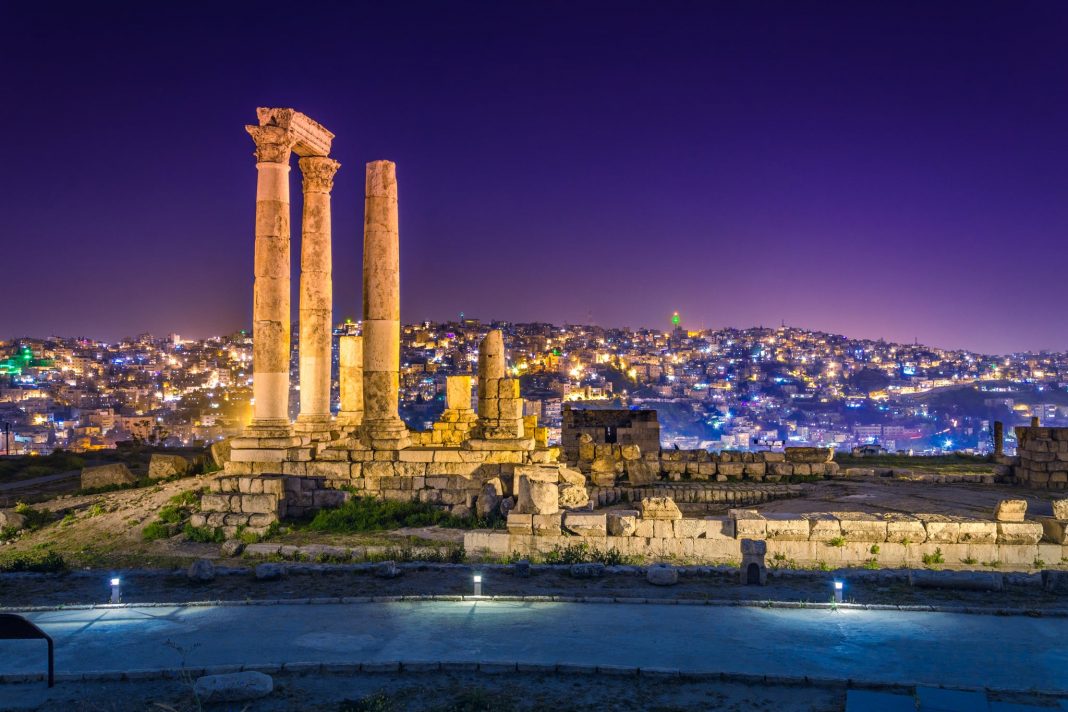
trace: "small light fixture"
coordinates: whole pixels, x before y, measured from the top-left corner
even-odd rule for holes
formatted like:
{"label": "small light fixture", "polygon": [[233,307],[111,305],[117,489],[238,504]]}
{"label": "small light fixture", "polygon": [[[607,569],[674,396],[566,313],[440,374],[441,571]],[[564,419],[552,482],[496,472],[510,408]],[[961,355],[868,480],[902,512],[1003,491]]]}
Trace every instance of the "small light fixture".
{"label": "small light fixture", "polygon": [[115,604],[120,602],[121,596],[120,586],[121,582],[120,578],[115,577],[110,579],[111,593],[111,603]]}
{"label": "small light fixture", "polygon": [[482,574],[476,574],[473,576],[474,588],[474,596],[482,596]]}
{"label": "small light fixture", "polygon": [[843,603],[843,582],[839,580],[834,580],[834,594],[836,603]]}

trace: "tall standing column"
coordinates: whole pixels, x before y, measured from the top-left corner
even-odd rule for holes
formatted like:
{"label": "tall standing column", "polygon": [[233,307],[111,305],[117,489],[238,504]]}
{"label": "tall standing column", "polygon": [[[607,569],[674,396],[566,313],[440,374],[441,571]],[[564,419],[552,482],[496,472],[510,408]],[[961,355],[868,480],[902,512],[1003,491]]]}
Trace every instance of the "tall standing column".
{"label": "tall standing column", "polygon": [[363,315],[364,413],[361,435],[365,443],[374,449],[396,449],[407,447],[410,442],[407,428],[399,417],[400,313],[398,192],[394,162],[389,161],[376,161],[366,164],[365,211],[363,257]]}
{"label": "tall standing column", "polygon": [[340,410],[336,421],[342,429],[351,430],[361,425],[363,418],[364,401],[363,392],[363,361],[362,336],[341,336],[339,340],[339,366]]}
{"label": "tall standing column", "polygon": [[254,400],[252,430],[271,431],[269,435],[281,435],[289,430],[288,400],[289,390],[290,330],[290,232],[289,159],[295,140],[289,130],[276,126],[246,126],[247,130],[255,141],[258,173],[255,234],[253,328],[253,390]]}
{"label": "tall standing column", "polygon": [[299,317],[300,410],[295,430],[316,440],[328,439],[330,427],[330,392],[332,329],[331,215],[330,196],[334,176],[340,164],[325,156],[300,157],[299,164],[303,177],[303,207]]}

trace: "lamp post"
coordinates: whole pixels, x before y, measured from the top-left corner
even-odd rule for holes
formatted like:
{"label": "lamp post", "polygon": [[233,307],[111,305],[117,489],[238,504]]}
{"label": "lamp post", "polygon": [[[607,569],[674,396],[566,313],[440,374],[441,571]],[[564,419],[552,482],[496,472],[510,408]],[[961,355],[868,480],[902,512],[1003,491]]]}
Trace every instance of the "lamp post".
{"label": "lamp post", "polygon": [[111,603],[116,604],[121,602],[121,592],[120,588],[121,584],[121,578],[115,577],[110,579],[111,593]]}
{"label": "lamp post", "polygon": [[834,598],[836,603],[843,603],[843,582],[839,580],[834,580]]}
{"label": "lamp post", "polygon": [[474,588],[474,595],[478,597],[482,596],[482,574],[476,574],[473,576]]}

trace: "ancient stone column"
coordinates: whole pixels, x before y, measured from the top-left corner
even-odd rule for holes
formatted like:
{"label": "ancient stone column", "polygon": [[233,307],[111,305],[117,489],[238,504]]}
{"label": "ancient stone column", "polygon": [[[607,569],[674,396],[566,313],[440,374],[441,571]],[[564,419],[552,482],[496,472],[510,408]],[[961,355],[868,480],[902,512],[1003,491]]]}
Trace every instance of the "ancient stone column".
{"label": "ancient stone column", "polygon": [[362,336],[341,336],[339,342],[339,363],[340,409],[337,420],[338,425],[344,429],[354,429],[362,423],[364,406],[363,391],[363,361]]}
{"label": "ancient stone column", "polygon": [[289,431],[288,399],[289,387],[290,334],[290,234],[289,159],[296,140],[289,131],[280,126],[245,126],[256,144],[257,167],[258,175],[255,232],[253,330],[253,390],[254,400],[252,429],[263,431]]}
{"label": "ancient stone column", "polygon": [[478,388],[478,433],[483,439],[523,439],[522,401],[520,397],[518,379],[505,378],[505,356],[502,333],[498,330],[491,330],[479,345]]}
{"label": "ancient stone column", "polygon": [[994,456],[1002,456],[1004,453],[1004,427],[1002,421],[994,421],[993,426],[993,440]]}
{"label": "ancient stone column", "polygon": [[299,158],[304,190],[302,233],[299,319],[300,411],[295,429],[315,440],[328,439],[330,427],[330,386],[331,380],[332,310],[331,221],[330,195],[334,175],[341,164],[327,157],[315,156]]}
{"label": "ancient stone column", "polygon": [[363,312],[364,414],[361,437],[368,446],[377,449],[399,449],[409,445],[408,430],[399,416],[399,392],[400,306],[398,194],[394,162],[375,161],[367,164],[365,192],[365,212],[363,258]]}
{"label": "ancient stone column", "polygon": [[480,343],[479,348],[478,376],[480,382],[492,379],[500,379],[505,377],[505,357],[502,332],[498,330],[491,330]]}

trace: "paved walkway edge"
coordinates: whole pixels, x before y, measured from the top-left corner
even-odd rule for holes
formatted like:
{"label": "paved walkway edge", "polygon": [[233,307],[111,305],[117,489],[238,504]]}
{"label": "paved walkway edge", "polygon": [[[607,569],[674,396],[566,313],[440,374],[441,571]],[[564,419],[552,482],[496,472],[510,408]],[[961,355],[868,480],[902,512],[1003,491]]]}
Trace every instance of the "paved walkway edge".
{"label": "paved walkway edge", "polygon": [[[486,674],[530,673],[553,674],[580,674],[753,684],[892,691],[910,694],[917,685],[931,686],[924,683],[890,683],[867,680],[702,671],[655,667],[599,666],[558,663],[554,664],[487,661],[440,661],[412,660],[380,662],[295,662],[280,664],[228,665],[131,670],[92,671],[81,673],[59,673],[54,676],[57,683],[84,682],[150,681],[168,679],[185,680],[201,676],[253,671],[276,675],[436,673],[441,672],[476,672]],[[949,689],[1001,694],[1026,693],[1056,697],[1066,696],[1068,690],[1051,690],[963,687],[945,687]],[[0,684],[20,684],[43,683],[47,675],[43,673],[0,674]]]}
{"label": "paved walkway edge", "polygon": [[825,610],[857,610],[942,613],[1063,618],[1068,617],[1068,608],[1048,609],[954,606],[870,604],[790,601],[714,599],[667,599],[634,597],[521,596],[425,595],[404,595],[400,596],[378,596],[239,600],[216,600],[173,602],[139,602],[112,604],[108,603],[26,607],[0,607],[0,612],[17,613],[53,612],[57,611],[122,609],[293,605],[323,605],[442,601],[465,602],[577,603],[610,604],[681,605]]}

